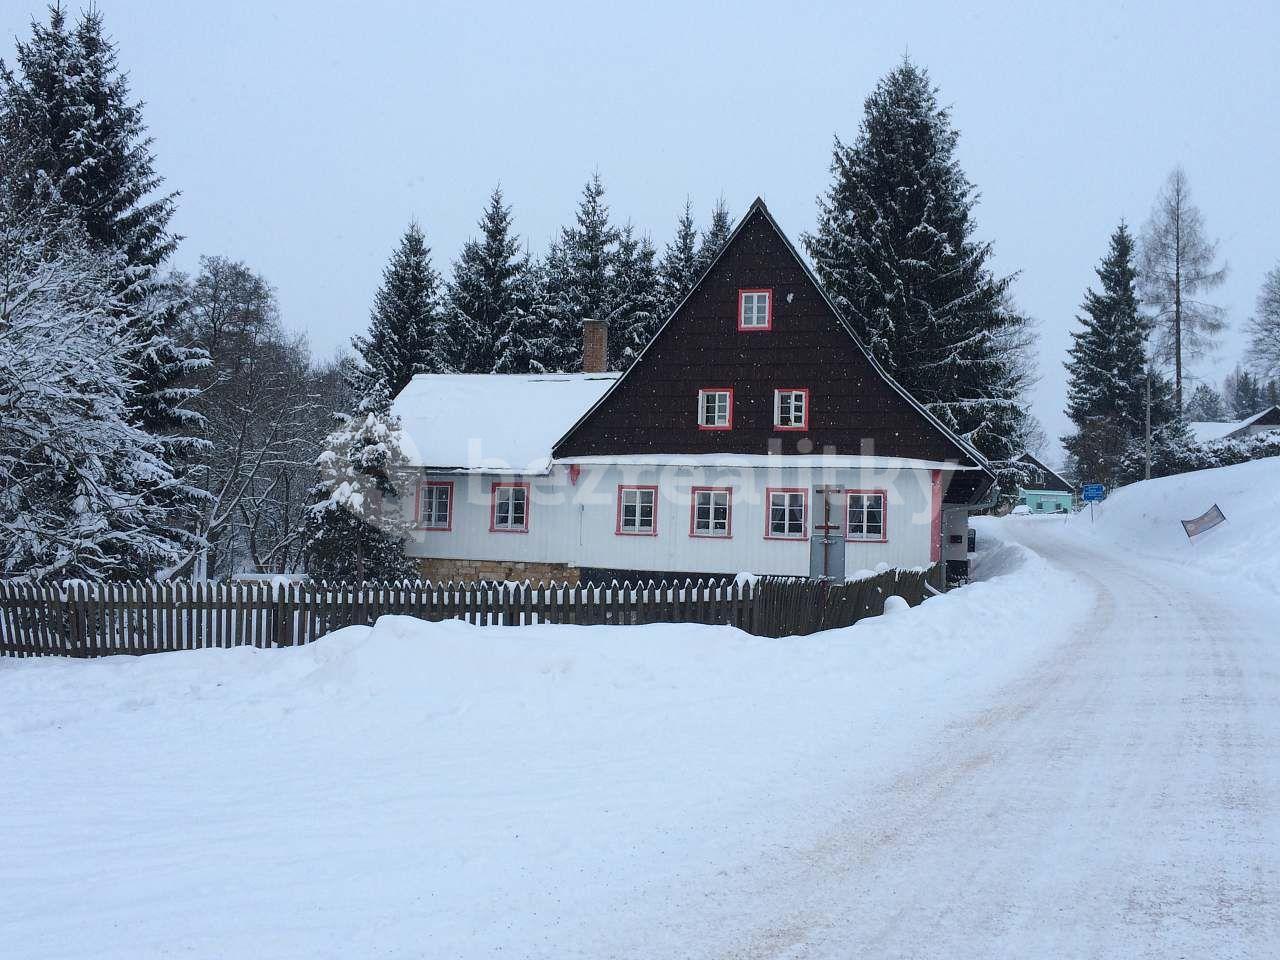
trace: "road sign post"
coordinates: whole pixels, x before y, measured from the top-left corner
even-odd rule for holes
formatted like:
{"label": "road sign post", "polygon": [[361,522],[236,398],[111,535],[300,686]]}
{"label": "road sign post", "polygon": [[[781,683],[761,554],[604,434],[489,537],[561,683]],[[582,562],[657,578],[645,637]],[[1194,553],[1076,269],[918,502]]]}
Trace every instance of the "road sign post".
{"label": "road sign post", "polygon": [[1106,486],[1100,483],[1088,483],[1081,487],[1081,498],[1090,505],[1090,510],[1091,524],[1094,519],[1093,503],[1103,501],[1106,495]]}

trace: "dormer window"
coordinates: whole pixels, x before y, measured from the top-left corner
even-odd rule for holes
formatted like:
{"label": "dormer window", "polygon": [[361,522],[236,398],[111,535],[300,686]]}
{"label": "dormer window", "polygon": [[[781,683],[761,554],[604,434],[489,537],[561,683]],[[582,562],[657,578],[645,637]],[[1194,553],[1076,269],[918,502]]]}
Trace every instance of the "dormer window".
{"label": "dormer window", "polygon": [[776,430],[806,430],[808,425],[809,393],[808,388],[787,388],[774,391],[774,425]]}
{"label": "dormer window", "polygon": [[729,388],[704,388],[698,391],[698,428],[705,430],[732,430],[733,410],[733,390]]}
{"label": "dormer window", "polygon": [[772,326],[772,289],[741,289],[739,295],[738,331],[769,331]]}

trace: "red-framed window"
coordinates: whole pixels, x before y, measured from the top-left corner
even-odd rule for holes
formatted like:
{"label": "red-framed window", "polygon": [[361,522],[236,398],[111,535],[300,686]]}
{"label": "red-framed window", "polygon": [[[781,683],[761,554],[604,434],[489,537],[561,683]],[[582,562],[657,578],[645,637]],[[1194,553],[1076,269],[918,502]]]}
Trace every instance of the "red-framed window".
{"label": "red-framed window", "polygon": [[622,536],[656,536],[658,487],[651,485],[619,485],[617,489],[617,513],[615,533]]}
{"label": "red-framed window", "polygon": [[491,489],[491,497],[490,532],[527,533],[529,528],[529,484],[525,482],[493,482]]}
{"label": "red-framed window", "polygon": [[452,481],[419,481],[416,514],[416,526],[421,529],[441,531],[450,531],[452,527],[454,496],[454,485]]}
{"label": "red-framed window", "polygon": [[700,430],[731,430],[733,426],[734,389],[730,387],[709,387],[699,389],[697,400],[697,422]]}
{"label": "red-framed window", "polygon": [[875,490],[846,490],[846,540],[864,542],[883,543],[887,542],[887,495],[884,489]]}
{"label": "red-framed window", "polygon": [[810,392],[808,388],[782,388],[774,390],[774,429],[780,431],[803,431],[808,429],[810,408]]}
{"label": "red-framed window", "polygon": [[805,540],[808,536],[808,490],[804,488],[767,488],[765,498],[766,513],[765,522],[765,539]]}
{"label": "red-framed window", "polygon": [[769,288],[743,288],[738,290],[738,307],[737,330],[742,332],[770,331],[772,327],[773,290]]}
{"label": "red-framed window", "polygon": [[701,538],[727,539],[732,538],[732,489],[728,487],[693,487],[691,493],[690,537]]}

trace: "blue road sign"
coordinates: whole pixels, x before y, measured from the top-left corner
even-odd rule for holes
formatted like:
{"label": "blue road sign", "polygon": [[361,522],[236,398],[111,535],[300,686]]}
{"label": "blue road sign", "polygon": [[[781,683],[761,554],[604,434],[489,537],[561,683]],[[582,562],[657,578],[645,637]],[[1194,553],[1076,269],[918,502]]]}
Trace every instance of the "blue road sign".
{"label": "blue road sign", "polygon": [[1081,491],[1082,500],[1086,502],[1094,502],[1104,500],[1106,495],[1106,489],[1104,485],[1099,483],[1090,483],[1082,486]]}

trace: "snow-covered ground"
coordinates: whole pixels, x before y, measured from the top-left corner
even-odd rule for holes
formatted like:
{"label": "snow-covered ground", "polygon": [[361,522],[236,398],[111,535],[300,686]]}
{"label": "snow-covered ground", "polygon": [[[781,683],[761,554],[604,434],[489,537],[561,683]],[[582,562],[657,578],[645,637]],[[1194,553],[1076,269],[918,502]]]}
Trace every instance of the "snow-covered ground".
{"label": "snow-covered ground", "polygon": [[[1088,509],[1072,517],[1072,526],[1083,536],[1210,575],[1243,579],[1280,594],[1280,458],[1267,458],[1233,466],[1158,479],[1117,489],[1107,500],[1095,506],[1092,521]],[[1189,542],[1179,521],[1196,518],[1217,502],[1228,521]]]}
{"label": "snow-covered ground", "polygon": [[1270,957],[1280,937],[1280,734],[1280,596],[1229,593],[1178,562],[1147,558],[1121,533],[1031,517],[982,522],[979,584],[824,636],[772,641],[705,626],[478,628],[391,618],[297,649],[203,651],[84,662],[0,661],[0,956],[20,958],[277,957],[1029,957]]}

